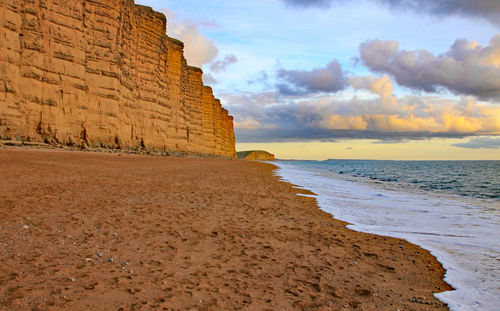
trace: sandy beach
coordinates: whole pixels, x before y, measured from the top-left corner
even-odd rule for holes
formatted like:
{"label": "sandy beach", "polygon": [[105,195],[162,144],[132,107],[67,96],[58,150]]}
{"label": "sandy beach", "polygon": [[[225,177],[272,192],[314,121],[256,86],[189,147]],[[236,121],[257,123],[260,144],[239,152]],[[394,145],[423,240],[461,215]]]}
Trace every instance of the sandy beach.
{"label": "sandy beach", "polygon": [[351,231],[345,225],[317,207],[314,198],[296,195],[307,192],[280,181],[273,165],[247,161],[147,156],[118,153],[103,153],[0,147],[0,310],[402,310],[448,310],[445,305],[433,297],[433,293],[451,289],[442,279],[445,271],[427,251],[402,240]]}

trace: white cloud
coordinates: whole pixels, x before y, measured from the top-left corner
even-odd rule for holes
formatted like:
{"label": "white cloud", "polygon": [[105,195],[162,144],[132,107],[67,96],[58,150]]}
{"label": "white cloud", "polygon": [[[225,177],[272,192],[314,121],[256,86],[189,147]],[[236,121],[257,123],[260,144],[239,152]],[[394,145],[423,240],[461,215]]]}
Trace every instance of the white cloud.
{"label": "white cloud", "polygon": [[167,32],[168,36],[181,40],[184,44],[185,47],[184,52],[185,57],[189,65],[200,67],[204,64],[209,63],[214,60],[218,53],[218,50],[213,39],[208,38],[199,32],[197,23],[189,20],[181,20],[172,12],[166,9],[161,10],[167,17]]}

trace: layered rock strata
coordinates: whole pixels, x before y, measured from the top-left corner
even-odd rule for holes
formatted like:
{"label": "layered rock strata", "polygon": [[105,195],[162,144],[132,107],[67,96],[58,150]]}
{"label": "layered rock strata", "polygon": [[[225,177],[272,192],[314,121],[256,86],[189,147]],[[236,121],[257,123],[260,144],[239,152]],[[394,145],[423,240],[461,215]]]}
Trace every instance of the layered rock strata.
{"label": "layered rock strata", "polygon": [[35,141],[88,148],[98,147],[182,152],[231,157],[235,157],[235,143],[232,118],[213,95],[211,88],[203,85],[201,69],[188,66],[183,56],[183,43],[166,35],[167,22],[164,15],[147,7],[136,5],[130,0],[0,0],[0,139]]}

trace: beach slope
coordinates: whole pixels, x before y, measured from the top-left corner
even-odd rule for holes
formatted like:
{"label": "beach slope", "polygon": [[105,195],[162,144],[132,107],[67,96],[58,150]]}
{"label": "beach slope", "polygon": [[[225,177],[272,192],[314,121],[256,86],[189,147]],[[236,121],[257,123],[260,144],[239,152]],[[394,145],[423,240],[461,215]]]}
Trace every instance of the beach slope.
{"label": "beach slope", "polygon": [[8,148],[0,149],[0,310],[348,310],[448,310],[445,305],[433,297],[433,293],[451,288],[442,280],[444,269],[427,251],[401,240],[351,231],[316,206],[314,198],[297,195],[307,193],[282,182],[273,174],[275,166],[264,163],[210,159],[152,157],[137,155]]}

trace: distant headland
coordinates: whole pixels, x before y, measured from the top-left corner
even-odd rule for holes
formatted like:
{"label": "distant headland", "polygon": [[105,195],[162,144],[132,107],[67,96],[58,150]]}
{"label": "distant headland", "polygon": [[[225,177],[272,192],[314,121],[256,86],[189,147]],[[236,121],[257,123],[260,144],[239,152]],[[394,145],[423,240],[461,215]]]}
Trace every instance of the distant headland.
{"label": "distant headland", "polygon": [[275,158],[274,154],[272,154],[266,151],[260,150],[252,150],[248,151],[245,151],[237,152],[237,159],[252,160],[272,161],[276,159]]}

